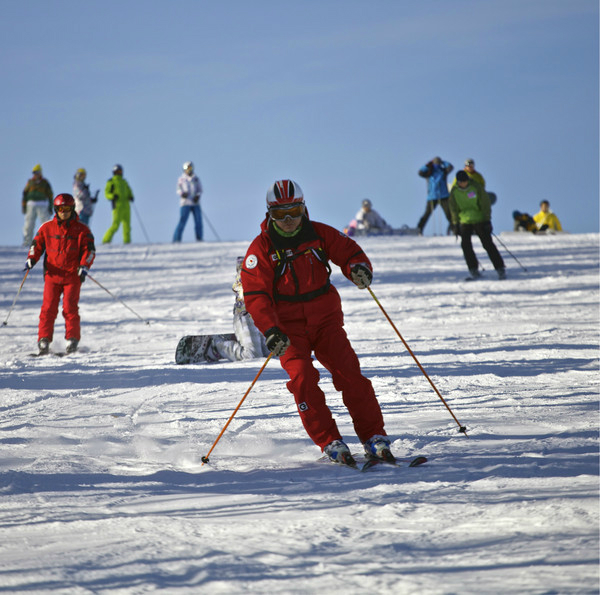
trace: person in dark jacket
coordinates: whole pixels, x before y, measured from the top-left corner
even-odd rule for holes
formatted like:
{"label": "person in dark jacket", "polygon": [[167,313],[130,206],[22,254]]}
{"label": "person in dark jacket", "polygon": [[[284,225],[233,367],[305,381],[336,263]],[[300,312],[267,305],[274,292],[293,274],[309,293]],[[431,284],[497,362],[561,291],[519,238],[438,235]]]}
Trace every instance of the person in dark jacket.
{"label": "person in dark jacket", "polygon": [[344,329],[340,296],[330,281],[330,261],[339,266],[343,274],[360,288],[368,288],[372,279],[372,266],[367,256],[355,241],[332,227],[309,219],[300,185],[291,180],[279,180],[267,192],[267,215],[261,226],[261,232],[251,244],[246,254],[241,275],[246,307],[257,327],[265,336],[267,348],[281,359],[281,364],[290,378],[287,387],[294,396],[302,422],[310,438],[335,462],[353,465],[355,462],[344,442],[326,402],[325,395],[319,386],[319,374],[313,365],[312,353],[330,371],[335,389],[342,392],[343,400],[352,418],[355,431],[369,457],[391,458],[390,441],[384,430],[384,421],[372,384],[361,372],[359,362]]}
{"label": "person in dark jacket", "polygon": [[63,314],[65,321],[65,337],[67,341],[66,349],[67,353],[76,352],[80,338],[80,321],[78,306],[81,286],[95,258],[94,238],[89,228],[79,220],[75,210],[75,201],[72,195],[64,193],[56,196],[54,202],[55,217],[40,227],[31,245],[25,267],[28,270],[34,267],[44,253],[44,290],[38,330],[38,346],[40,355],[47,354],[54,335],[54,325],[58,312],[61,294],[63,297]]}
{"label": "person in dark jacket", "polygon": [[25,216],[23,232],[23,245],[28,247],[31,243],[35,227],[36,218],[40,220],[40,225],[48,220],[52,214],[52,207],[53,193],[50,183],[42,175],[42,169],[40,164],[36,164],[32,170],[32,176],[28,181],[24,189],[22,197],[22,211]]}

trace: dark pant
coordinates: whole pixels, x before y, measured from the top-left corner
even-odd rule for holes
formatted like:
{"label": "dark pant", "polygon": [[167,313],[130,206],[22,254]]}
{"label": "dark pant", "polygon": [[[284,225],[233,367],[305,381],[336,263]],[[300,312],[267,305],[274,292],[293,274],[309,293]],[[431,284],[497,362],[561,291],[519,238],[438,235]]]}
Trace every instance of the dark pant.
{"label": "dark pant", "polygon": [[471,237],[474,232],[478,236],[493,265],[496,270],[501,270],[505,268],[504,262],[499,252],[492,239],[492,226],[491,222],[485,222],[473,224],[460,224],[461,245],[466,263],[470,270],[478,270],[479,263],[473,249]]}
{"label": "dark pant", "polygon": [[441,206],[449,223],[451,223],[451,216],[449,206],[449,198],[447,197],[445,198],[429,200],[427,202],[426,209],[423,215],[419,221],[417,226],[421,233],[422,232],[429,218],[438,204]]}

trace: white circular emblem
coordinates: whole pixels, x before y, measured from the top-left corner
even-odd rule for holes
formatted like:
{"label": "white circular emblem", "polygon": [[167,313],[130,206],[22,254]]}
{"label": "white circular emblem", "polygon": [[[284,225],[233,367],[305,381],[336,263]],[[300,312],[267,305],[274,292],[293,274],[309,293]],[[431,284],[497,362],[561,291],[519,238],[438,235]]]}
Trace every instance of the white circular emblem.
{"label": "white circular emblem", "polygon": [[250,255],[246,258],[245,265],[247,269],[252,269],[256,267],[258,263],[258,258],[254,255]]}

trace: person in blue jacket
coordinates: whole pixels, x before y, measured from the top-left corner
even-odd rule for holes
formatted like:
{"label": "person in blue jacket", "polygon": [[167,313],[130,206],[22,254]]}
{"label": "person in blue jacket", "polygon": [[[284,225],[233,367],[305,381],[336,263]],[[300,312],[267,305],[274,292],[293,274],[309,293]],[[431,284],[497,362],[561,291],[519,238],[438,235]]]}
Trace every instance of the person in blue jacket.
{"label": "person in blue jacket", "polygon": [[451,215],[448,202],[449,196],[447,177],[453,169],[453,165],[447,161],[443,161],[440,157],[436,157],[419,169],[418,175],[427,179],[427,200],[425,212],[419,221],[417,227],[420,235],[422,235],[425,226],[429,218],[436,206],[440,205],[444,212],[448,223],[451,224]]}

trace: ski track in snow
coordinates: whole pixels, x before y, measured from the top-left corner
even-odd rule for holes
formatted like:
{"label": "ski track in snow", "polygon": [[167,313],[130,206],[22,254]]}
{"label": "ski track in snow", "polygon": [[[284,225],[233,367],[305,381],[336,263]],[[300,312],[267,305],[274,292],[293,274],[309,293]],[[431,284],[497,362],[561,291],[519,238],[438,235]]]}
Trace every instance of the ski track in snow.
{"label": "ski track in snow", "polygon": [[[92,275],[150,324],[145,324],[89,279],[81,290],[82,341],[80,351],[72,356],[33,358],[43,285],[40,265],[31,272],[6,326],[0,329],[0,593],[208,593],[557,594],[598,592],[598,270],[598,234],[539,236],[505,233],[500,236],[528,273],[499,245],[508,267],[508,280],[499,282],[476,239],[474,245],[485,269],[483,280],[468,283],[460,246],[449,237],[368,238],[361,241],[375,267],[373,291],[468,433],[465,438],[367,291],[359,291],[334,268],[333,280],[343,299],[347,332],[379,397],[397,456],[427,455],[429,463],[411,470],[380,466],[365,474],[319,461],[320,451],[306,438],[277,360],[270,362],[204,466],[200,463],[260,368],[262,361],[175,366],[173,351],[182,334],[231,332],[235,257],[245,253],[248,242],[165,245],[100,245]],[[0,247],[0,309],[4,320],[21,281],[26,249]],[[350,446],[360,452],[349,417],[325,370],[318,365],[327,399]],[[59,312],[52,352],[64,351],[64,325]]]}

